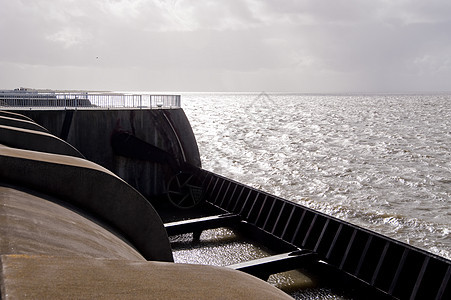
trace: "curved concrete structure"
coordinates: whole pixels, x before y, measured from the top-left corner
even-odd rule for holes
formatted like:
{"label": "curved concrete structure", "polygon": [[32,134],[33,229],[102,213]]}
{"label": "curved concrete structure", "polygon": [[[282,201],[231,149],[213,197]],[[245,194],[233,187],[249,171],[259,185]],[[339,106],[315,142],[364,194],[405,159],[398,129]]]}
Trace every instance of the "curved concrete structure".
{"label": "curved concrete structure", "polygon": [[71,145],[55,136],[45,132],[15,127],[0,125],[0,144],[12,147],[35,151],[46,152],[56,154],[72,156],[81,158],[85,158],[80,152]]}
{"label": "curved concrete structure", "polygon": [[20,190],[14,186],[0,186],[0,254],[18,254],[96,258],[100,257],[114,259],[145,260],[138,251],[114,234],[108,230],[77,212],[60,205],[61,201],[47,195],[24,189]]}
{"label": "curved concrete structure", "polygon": [[131,185],[147,198],[151,200],[156,196],[166,192],[167,183],[174,174],[174,170],[169,165],[147,160],[131,158],[115,153],[111,145],[111,136],[117,131],[126,132],[145,142],[158,148],[173,156],[176,161],[200,167],[201,163],[199,152],[193,131],[185,114],[182,109],[113,109],[109,110],[101,109],[80,110],[75,111],[55,110],[42,111],[38,110],[23,110],[17,111],[31,118],[37,123],[43,126],[54,135],[64,139],[76,148],[88,159],[112,171]]}
{"label": "curved concrete structure", "polygon": [[18,255],[0,256],[3,280],[2,299],[141,299],[260,299],[264,300],[293,299],[283,292],[263,281],[245,273],[221,267],[155,262],[131,261],[103,259],[76,259],[61,257],[53,257]]}
{"label": "curved concrete structure", "polygon": [[[75,148],[60,139],[45,132],[26,129],[23,123],[14,121],[7,124],[16,126],[0,125],[0,299],[58,299],[62,298],[79,299],[219,299],[291,299],[288,295],[256,277],[228,268],[173,263],[172,253],[166,231],[159,216],[148,201],[132,187],[109,170],[83,158]],[[179,138],[179,132],[171,128],[184,157],[187,155]],[[166,116],[168,124],[172,124],[170,118]]]}
{"label": "curved concrete structure", "polygon": [[0,125],[1,125],[20,128],[25,129],[44,132],[48,133],[48,130],[34,122],[30,120],[26,120],[18,118],[3,116],[0,115]]}
{"label": "curved concrete structure", "polygon": [[74,157],[11,148],[0,145],[0,180],[22,186],[31,188],[59,198],[111,226],[125,236],[140,252],[147,260],[173,261],[172,253],[167,235],[160,217],[146,199],[130,186],[114,174],[100,166],[86,160]]}
{"label": "curved concrete structure", "polygon": [[35,122],[30,118],[21,114],[16,113],[8,111],[0,110],[0,116],[8,117],[18,119],[30,121]]}

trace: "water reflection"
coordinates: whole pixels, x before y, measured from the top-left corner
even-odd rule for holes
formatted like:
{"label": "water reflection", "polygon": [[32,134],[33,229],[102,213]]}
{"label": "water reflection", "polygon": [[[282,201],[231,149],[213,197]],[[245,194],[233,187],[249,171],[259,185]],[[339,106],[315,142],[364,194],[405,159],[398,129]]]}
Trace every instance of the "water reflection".
{"label": "water reflection", "polygon": [[[271,252],[267,249],[261,246],[252,243],[244,237],[238,235],[232,230],[228,228],[219,228],[203,231],[198,241],[194,241],[192,233],[171,236],[170,240],[173,251],[174,261],[177,263],[184,263],[208,265],[219,266],[226,266],[264,257],[270,256]],[[333,293],[329,290],[324,288],[315,288],[315,281],[308,276],[298,271],[295,270],[271,275],[268,280],[269,283],[285,291],[296,299],[348,299]]]}

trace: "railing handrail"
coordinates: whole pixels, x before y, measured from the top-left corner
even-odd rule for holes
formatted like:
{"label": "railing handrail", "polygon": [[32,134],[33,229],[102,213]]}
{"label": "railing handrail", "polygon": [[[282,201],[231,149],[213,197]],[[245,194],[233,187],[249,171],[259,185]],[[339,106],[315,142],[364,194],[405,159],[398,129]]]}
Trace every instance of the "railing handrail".
{"label": "railing handrail", "polygon": [[132,94],[109,92],[110,93],[95,92],[27,92],[13,91],[0,91],[0,107],[4,107],[9,109],[14,108],[45,109],[51,108],[54,109],[100,109],[104,108],[109,109],[140,108],[138,109],[169,108],[181,108],[181,95],[157,94]]}

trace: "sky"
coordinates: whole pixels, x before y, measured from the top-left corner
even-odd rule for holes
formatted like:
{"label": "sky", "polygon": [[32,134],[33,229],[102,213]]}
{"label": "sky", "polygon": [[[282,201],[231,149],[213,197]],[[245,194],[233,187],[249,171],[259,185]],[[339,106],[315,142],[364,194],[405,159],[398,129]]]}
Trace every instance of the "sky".
{"label": "sky", "polygon": [[203,92],[262,92],[338,93],[433,92],[451,91],[451,0],[172,0],[0,0],[0,89],[12,89],[20,87],[85,90]]}

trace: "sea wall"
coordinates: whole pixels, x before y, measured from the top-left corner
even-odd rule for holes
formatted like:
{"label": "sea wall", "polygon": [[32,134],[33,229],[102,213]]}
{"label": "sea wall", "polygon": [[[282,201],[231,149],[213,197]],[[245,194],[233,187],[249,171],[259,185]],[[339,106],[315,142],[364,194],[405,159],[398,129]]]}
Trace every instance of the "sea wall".
{"label": "sea wall", "polygon": [[[178,171],[177,167],[187,164],[197,167],[201,166],[199,151],[192,129],[186,116],[182,109],[134,109],[112,110],[88,109],[86,110],[25,110],[16,112],[27,116],[47,129],[53,134],[68,142],[80,151],[87,159],[99,164],[115,173],[141,192],[145,197],[150,198],[165,193],[167,182]],[[135,156],[117,152],[113,149],[111,141],[114,134],[119,132],[124,133],[151,146],[174,159],[175,165],[158,159],[158,152],[147,151],[144,155]],[[123,146],[127,147],[127,141],[122,141]]]}
{"label": "sea wall", "polygon": [[[291,299],[288,295],[265,282],[250,275],[228,268],[174,263],[170,245],[165,228],[159,216],[150,203],[128,184],[106,169],[81,157],[61,139],[55,137],[51,139],[48,133],[22,128],[22,122],[14,122],[20,127],[12,127],[11,120],[7,120],[8,125],[0,125],[0,183],[0,299],[144,299],[148,298],[167,299],[215,299],[225,297],[232,299]],[[177,130],[169,117],[165,116],[176,137],[184,160],[186,154]],[[123,128],[112,133],[121,132],[119,142],[142,141],[130,133],[123,134]],[[139,143],[157,154],[173,154],[155,150],[145,142]],[[129,153],[130,147],[118,145],[125,155]],[[58,143],[64,145],[58,149]]]}

